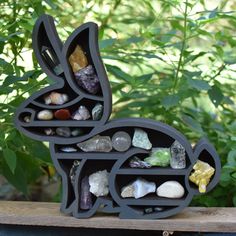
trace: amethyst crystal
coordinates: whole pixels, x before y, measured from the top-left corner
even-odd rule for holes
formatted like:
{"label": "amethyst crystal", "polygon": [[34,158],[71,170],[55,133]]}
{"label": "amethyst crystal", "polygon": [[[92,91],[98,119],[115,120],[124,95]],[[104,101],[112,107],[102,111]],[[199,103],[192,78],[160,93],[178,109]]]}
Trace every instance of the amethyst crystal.
{"label": "amethyst crystal", "polygon": [[75,73],[75,77],[78,84],[80,86],[88,92],[92,94],[96,94],[99,90],[100,89],[99,80],[96,74],[95,75],[94,67],[93,69],[92,65],[88,65],[87,67],[83,68]]}
{"label": "amethyst crystal", "polygon": [[87,210],[92,208],[92,196],[89,190],[90,187],[89,184],[88,176],[86,176],[82,179],[81,183],[80,194],[80,208],[83,210]]}

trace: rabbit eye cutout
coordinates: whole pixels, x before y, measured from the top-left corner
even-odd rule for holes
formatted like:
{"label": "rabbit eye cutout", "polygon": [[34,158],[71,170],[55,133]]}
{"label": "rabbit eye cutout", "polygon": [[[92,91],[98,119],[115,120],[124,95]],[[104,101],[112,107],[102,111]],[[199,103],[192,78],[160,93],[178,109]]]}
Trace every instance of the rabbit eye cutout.
{"label": "rabbit eye cutout", "polygon": [[48,15],[42,15],[36,22],[33,32],[32,40],[34,52],[39,64],[44,72],[56,83],[37,92],[27,99],[19,108],[16,112],[15,121],[16,126],[24,133],[34,139],[42,141],[51,141],[59,143],[68,143],[76,139],[85,139],[90,137],[97,128],[107,122],[111,113],[112,105],[112,99],[110,86],[103,63],[100,56],[98,45],[98,26],[94,23],[85,23],[75,30],[69,37],[63,45],[57,33],[53,18]]}

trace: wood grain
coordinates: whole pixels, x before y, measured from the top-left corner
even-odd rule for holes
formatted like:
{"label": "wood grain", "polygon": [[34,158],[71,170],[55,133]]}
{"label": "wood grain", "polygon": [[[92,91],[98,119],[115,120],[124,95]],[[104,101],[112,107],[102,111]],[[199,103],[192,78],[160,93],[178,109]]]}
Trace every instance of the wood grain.
{"label": "wood grain", "polygon": [[45,226],[87,228],[125,229],[148,230],[155,230],[162,231],[166,230],[171,231],[180,231],[203,232],[236,232],[236,208],[203,208],[191,207],[187,208],[177,215],[173,217],[165,219],[157,220],[122,220],[115,216],[101,216],[97,215],[89,219],[77,219],[60,213],[59,208],[59,204],[55,203],[33,202],[18,202],[0,201],[0,224],[26,225],[33,226]]}

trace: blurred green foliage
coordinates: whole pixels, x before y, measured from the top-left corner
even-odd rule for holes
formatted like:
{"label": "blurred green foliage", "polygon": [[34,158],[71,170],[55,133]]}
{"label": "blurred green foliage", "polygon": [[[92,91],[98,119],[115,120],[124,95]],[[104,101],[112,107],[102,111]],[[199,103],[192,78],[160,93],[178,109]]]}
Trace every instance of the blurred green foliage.
{"label": "blurred green foliage", "polygon": [[170,124],[182,132],[194,145],[200,137],[205,136],[214,144],[220,156],[223,167],[220,184],[209,194],[197,197],[193,200],[193,205],[216,206],[236,206],[236,123],[235,119],[236,89],[236,17],[234,0],[205,1],[190,0],[186,1],[176,0],[136,0],[132,1],[122,0],[83,0],[79,1],[71,0],[48,0],[42,1],[14,0],[0,1],[1,12],[0,23],[0,69],[1,73],[0,90],[0,138],[1,142],[0,155],[0,171],[11,184],[30,198],[30,191],[28,186],[35,183],[39,177],[46,174],[50,175],[51,160],[47,146],[42,143],[34,141],[24,136],[17,131],[12,123],[15,109],[27,96],[52,82],[42,72],[37,63],[32,52],[31,37],[32,29],[37,17],[43,13],[48,13],[56,18],[58,31],[64,41],[77,26],[86,21],[95,21],[100,27],[100,44],[101,54],[106,66],[113,92],[113,117],[143,117],[150,118]]}

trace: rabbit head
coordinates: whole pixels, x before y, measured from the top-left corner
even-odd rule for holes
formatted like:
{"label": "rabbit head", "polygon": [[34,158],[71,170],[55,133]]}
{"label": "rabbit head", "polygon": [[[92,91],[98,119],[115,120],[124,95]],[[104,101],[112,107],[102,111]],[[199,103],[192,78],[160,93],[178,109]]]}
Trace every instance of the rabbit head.
{"label": "rabbit head", "polygon": [[[102,62],[100,56],[98,46],[98,28],[96,24],[91,22],[83,24],[73,32],[63,44],[59,38],[55,27],[53,18],[48,15],[42,15],[37,21],[34,27],[32,39],[34,52],[39,64],[44,72],[53,79],[55,83],[35,93],[26,100],[17,110],[15,116],[15,123],[18,129],[27,135],[34,139],[42,141],[51,141],[65,144],[79,138],[70,134],[77,133],[82,140],[91,135],[97,128],[105,123],[109,118],[111,111],[112,97],[109,82]],[[81,68],[76,68],[77,65],[73,66],[73,58],[70,58],[74,51],[77,57],[81,57]],[[100,112],[94,120],[91,113],[94,108]],[[90,80],[90,84],[86,84],[83,80],[83,76],[87,76]],[[73,113],[77,113],[77,118],[73,120]],[[56,111],[62,118],[57,119]],[[68,127],[70,132],[68,134]]]}

